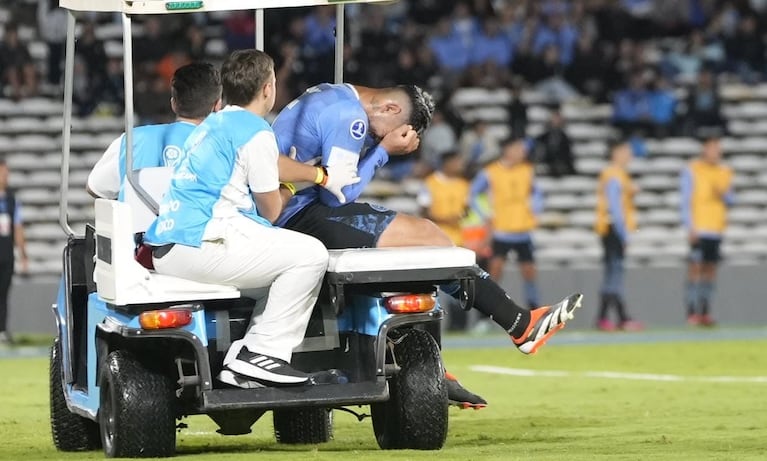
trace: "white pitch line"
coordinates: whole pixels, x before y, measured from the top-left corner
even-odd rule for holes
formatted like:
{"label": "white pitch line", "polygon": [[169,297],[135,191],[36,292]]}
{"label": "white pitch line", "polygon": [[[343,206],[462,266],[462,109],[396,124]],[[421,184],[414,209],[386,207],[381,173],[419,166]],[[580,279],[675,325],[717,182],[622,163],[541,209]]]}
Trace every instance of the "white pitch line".
{"label": "white pitch line", "polygon": [[767,384],[767,376],[688,376],[665,374],[636,373],[607,371],[595,371],[575,372],[556,370],[539,370],[511,368],[483,365],[469,366],[472,371],[495,374],[525,377],[576,377],[629,380],[646,381],[677,382],[691,381],[698,382],[739,383],[762,383]]}

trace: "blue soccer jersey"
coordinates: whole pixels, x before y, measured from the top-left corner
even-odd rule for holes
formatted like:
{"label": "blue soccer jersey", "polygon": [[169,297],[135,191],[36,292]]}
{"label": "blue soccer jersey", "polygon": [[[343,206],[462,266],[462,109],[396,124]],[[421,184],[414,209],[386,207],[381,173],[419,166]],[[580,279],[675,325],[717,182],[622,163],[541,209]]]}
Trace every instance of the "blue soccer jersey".
{"label": "blue soccer jersey", "polygon": [[[149,125],[133,128],[133,169],[138,170],[143,168],[167,166],[175,167],[182,160],[184,142],[195,127],[193,123],[182,121],[167,124]],[[111,144],[99,161],[94,167],[88,179],[88,185],[91,190],[98,195],[105,198],[115,198],[122,197],[126,175],[126,138],[123,134]]]}
{"label": "blue soccer jersey", "polygon": [[[311,88],[283,109],[274,122],[273,127],[281,153],[287,154],[292,146],[296,148],[298,161],[329,166],[340,164],[352,164],[357,166],[361,182],[342,188],[348,203],[356,200],[373,177],[376,170],[388,162],[388,153],[374,141],[369,132],[369,121],[354,87],[347,84],[321,84]],[[294,215],[307,206],[318,201],[328,206],[336,207],[342,205],[333,194],[318,186],[314,186],[299,192],[286,206],[276,224],[283,226]]]}

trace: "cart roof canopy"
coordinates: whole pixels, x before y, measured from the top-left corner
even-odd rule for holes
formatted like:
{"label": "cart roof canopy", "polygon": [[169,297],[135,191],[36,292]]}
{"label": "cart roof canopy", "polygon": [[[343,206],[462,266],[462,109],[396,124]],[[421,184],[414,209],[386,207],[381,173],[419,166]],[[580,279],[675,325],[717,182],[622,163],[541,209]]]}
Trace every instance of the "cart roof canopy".
{"label": "cart roof canopy", "polygon": [[241,10],[265,9],[291,7],[349,4],[354,3],[379,3],[388,2],[392,4],[392,0],[177,0],[60,0],[59,4],[63,8],[75,11],[108,12],[121,12],[129,14],[169,14],[185,12],[195,12]]}

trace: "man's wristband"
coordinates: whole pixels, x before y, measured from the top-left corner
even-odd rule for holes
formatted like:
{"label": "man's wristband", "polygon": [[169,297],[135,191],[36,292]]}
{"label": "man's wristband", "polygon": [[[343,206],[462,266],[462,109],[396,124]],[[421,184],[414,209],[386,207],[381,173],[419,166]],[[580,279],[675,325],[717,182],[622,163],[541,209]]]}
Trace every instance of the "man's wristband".
{"label": "man's wristband", "polygon": [[280,185],[289,190],[291,194],[292,195],[294,196],[297,192],[297,190],[293,183],[285,182]]}
{"label": "man's wristband", "polygon": [[317,171],[317,175],[315,179],[314,183],[320,185],[320,186],[324,186],[326,185],[328,180],[328,176],[327,169],[323,166],[318,166],[320,167],[316,167]]}

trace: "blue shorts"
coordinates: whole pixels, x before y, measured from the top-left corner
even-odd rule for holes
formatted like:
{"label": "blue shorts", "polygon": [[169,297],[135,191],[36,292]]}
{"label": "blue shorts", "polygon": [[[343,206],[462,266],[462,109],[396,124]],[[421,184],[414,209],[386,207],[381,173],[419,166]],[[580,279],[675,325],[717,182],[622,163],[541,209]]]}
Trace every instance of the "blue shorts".
{"label": "blue shorts", "polygon": [[508,253],[511,251],[515,252],[517,256],[517,261],[520,263],[534,262],[534,247],[531,239],[530,240],[519,242],[506,242],[497,239],[493,239],[492,244],[492,248],[493,256],[498,257],[506,258]]}
{"label": "blue shorts", "polygon": [[354,202],[338,207],[330,207],[318,202],[314,202],[303,209],[288,220],[284,227],[291,230],[313,236],[322,242],[329,249],[364,248],[373,248],[377,246],[378,239],[395,217],[396,212],[380,206]]}

